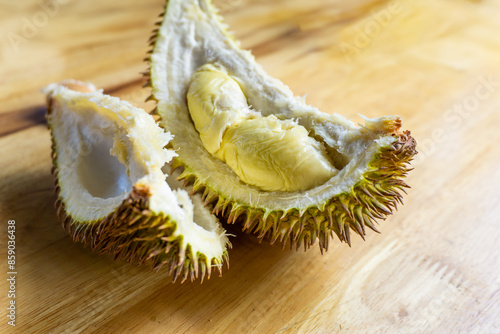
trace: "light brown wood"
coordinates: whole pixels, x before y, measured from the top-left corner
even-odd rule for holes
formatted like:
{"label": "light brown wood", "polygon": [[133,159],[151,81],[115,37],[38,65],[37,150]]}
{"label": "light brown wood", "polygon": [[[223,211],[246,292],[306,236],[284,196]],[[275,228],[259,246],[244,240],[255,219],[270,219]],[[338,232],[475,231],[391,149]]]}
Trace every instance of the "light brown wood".
{"label": "light brown wood", "polygon": [[[148,36],[164,3],[158,0],[86,1],[52,0],[52,11],[44,10],[38,1],[0,1],[0,147],[0,196],[2,284],[0,332],[5,333],[418,333],[500,333],[500,149],[500,62],[500,5],[494,1],[436,0],[402,1],[279,0],[275,1],[215,0],[231,29],[270,74],[282,80],[298,95],[325,112],[338,112],[361,123],[358,113],[370,117],[399,113],[417,140],[420,153],[407,181],[412,187],[399,212],[380,224],[381,234],[368,233],[366,242],[354,237],[352,247],[337,242],[322,256],[316,247],[306,252],[284,251],[229,227],[234,247],[230,254],[231,268],[203,283],[172,284],[164,271],[158,273],[100,256],[70,241],[55,217],[50,155],[50,138],[44,122],[44,96],[38,91],[48,83],[67,78],[84,79],[149,111],[155,104],[142,102],[149,92],[141,87]],[[7,220],[16,219],[17,255],[17,327],[7,326],[6,272]]]}

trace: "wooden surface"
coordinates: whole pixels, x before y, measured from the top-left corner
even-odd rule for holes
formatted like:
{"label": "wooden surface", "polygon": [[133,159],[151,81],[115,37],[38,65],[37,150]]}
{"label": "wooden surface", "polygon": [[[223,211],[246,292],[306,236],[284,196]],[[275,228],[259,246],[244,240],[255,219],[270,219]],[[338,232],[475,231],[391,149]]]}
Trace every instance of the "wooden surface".
{"label": "wooden surface", "polygon": [[[235,34],[270,74],[282,80],[298,95],[307,95],[308,102],[327,112],[336,111],[355,121],[362,121],[358,114],[372,117],[399,113],[418,141],[420,154],[407,181],[412,187],[398,213],[380,224],[381,234],[369,233],[366,242],[354,237],[352,248],[337,242],[322,256],[316,246],[307,252],[283,251],[230,228],[238,236],[232,239],[231,268],[203,283],[172,284],[164,271],[157,273],[95,254],[71,241],[56,219],[50,161],[50,141],[44,118],[44,98],[38,90],[49,83],[67,78],[84,79],[149,111],[154,104],[142,102],[149,92],[141,88],[148,35],[163,6],[163,0],[45,1],[53,9],[45,16],[39,1],[0,1],[0,6],[0,187],[1,308],[0,333],[417,333],[500,333],[500,148],[500,21],[500,4],[494,1],[436,0],[402,1],[281,0],[277,1],[215,0]],[[5,314],[8,301],[6,279],[7,220],[16,220],[17,256],[17,327],[8,326]]]}

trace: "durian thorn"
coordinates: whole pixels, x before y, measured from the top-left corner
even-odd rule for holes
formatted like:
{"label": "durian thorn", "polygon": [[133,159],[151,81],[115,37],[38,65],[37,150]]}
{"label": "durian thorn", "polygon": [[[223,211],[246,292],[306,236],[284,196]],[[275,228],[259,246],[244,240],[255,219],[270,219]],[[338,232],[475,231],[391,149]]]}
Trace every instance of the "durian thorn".
{"label": "durian thorn", "polygon": [[210,192],[208,196],[206,198],[204,202],[204,206],[206,206],[212,203],[216,200],[217,200],[217,196],[214,194]]}
{"label": "durian thorn", "polygon": [[353,220],[354,220],[354,217],[353,217],[351,212],[350,211],[347,207],[347,205],[343,203],[342,197],[339,197],[339,202],[341,206],[344,211],[349,217],[350,218]]}
{"label": "durian thorn", "polygon": [[181,274],[183,271],[182,281],[181,279],[181,284],[185,282],[189,274],[189,270],[188,267],[184,266],[182,266],[181,269]]}
{"label": "durian thorn", "polygon": [[376,187],[376,184],[374,184],[369,186],[369,190],[371,193],[376,195],[380,197],[384,197],[384,194],[379,191]]}
{"label": "durian thorn", "polygon": [[325,235],[325,252],[327,252],[329,248],[330,239],[328,235]]}
{"label": "durian thorn", "polygon": [[355,221],[354,220],[352,225],[351,223],[350,226],[354,226],[354,231],[361,236],[361,237],[364,241],[365,239],[364,229],[361,226],[359,222]]}
{"label": "durian thorn", "polygon": [[267,219],[261,219],[260,222],[263,225],[260,228],[260,232],[257,237],[260,239],[264,238],[267,232],[266,229],[266,223]]}
{"label": "durian thorn", "polygon": [[190,278],[191,282],[195,280],[196,277],[197,279],[197,277],[194,272],[195,271],[191,271],[190,274]]}
{"label": "durian thorn", "polygon": [[293,235],[292,227],[287,228],[289,229],[284,228],[281,232],[280,242],[286,242],[289,238],[290,240],[292,233]]}
{"label": "durian thorn", "polygon": [[253,221],[257,215],[256,214],[254,211],[249,212],[251,213],[246,213],[246,220],[243,226],[243,231],[250,229],[253,223]]}
{"label": "durian thorn", "polygon": [[366,226],[367,226],[375,232],[378,233],[380,233],[380,231],[375,227],[374,222],[376,222],[377,221],[371,219],[374,219],[368,216],[368,218],[364,220],[366,221],[365,222]]}
{"label": "durian thorn", "polygon": [[236,222],[235,212],[232,210],[231,210],[227,218],[226,217],[226,222],[229,224],[234,224],[235,220]]}
{"label": "durian thorn", "polygon": [[351,247],[350,232],[350,230],[347,226],[344,230],[344,234],[345,240],[349,246],[350,247]]}
{"label": "durian thorn", "polygon": [[356,226],[356,228],[358,232],[363,239],[364,241],[365,230],[364,225],[365,225],[361,207],[358,208],[358,209],[354,211],[356,218],[355,222],[357,223]]}
{"label": "durian thorn", "polygon": [[372,201],[376,200],[375,197],[371,197],[371,198],[364,199],[363,202],[365,205],[365,207],[375,214],[376,214],[376,218],[381,218],[380,214],[378,214],[377,209],[372,202]]}
{"label": "durian thorn", "polygon": [[[151,101],[155,101],[155,99],[153,95],[152,94],[148,96],[145,100],[145,102]],[[156,108],[155,109],[156,111]]]}
{"label": "durian thorn", "polygon": [[158,263],[154,265],[153,266],[152,268],[155,273],[156,273],[163,267],[164,263],[165,262],[162,262]]}
{"label": "durian thorn", "polygon": [[321,254],[322,255],[324,255],[324,251],[322,243],[322,242],[320,239],[319,246]]}
{"label": "durian thorn", "polygon": [[217,202],[214,206],[213,211],[212,209],[212,213],[218,215],[220,212],[221,208],[223,204],[223,201],[221,197],[218,197]]}
{"label": "durian thorn", "polygon": [[299,221],[299,229],[297,233],[293,239],[294,241],[298,241],[303,234],[305,225],[305,221],[301,218]]}
{"label": "durian thorn", "polygon": [[275,245],[274,244],[277,240],[280,235],[282,235],[277,231],[279,230],[275,229],[272,234],[270,242],[271,245]]}
{"label": "durian thorn", "polygon": [[237,219],[240,215],[242,212],[244,210],[238,207],[236,208],[232,208],[227,219],[227,221],[229,224],[233,224],[235,223]]}
{"label": "durian thorn", "polygon": [[392,211],[384,205],[375,199],[372,202],[376,207],[378,209],[387,215],[393,214],[392,213]]}
{"label": "durian thorn", "polygon": [[322,232],[318,237],[319,241],[319,245],[320,249],[322,255],[324,250],[325,253],[326,252],[328,251],[329,243],[329,237],[327,233],[326,232]]}
{"label": "durian thorn", "polygon": [[358,196],[362,195],[357,192],[357,191],[353,191],[351,192],[352,198],[353,198],[355,202],[354,204],[356,205],[360,205],[362,204],[360,198],[359,200]]}
{"label": "durian thorn", "polygon": [[174,269],[173,279],[173,283],[175,283],[180,274],[182,270],[182,267],[177,267],[175,271]]}
{"label": "durian thorn", "polygon": [[290,244],[290,250],[292,250],[291,244],[289,239],[284,239],[284,238],[280,240],[282,244],[282,250],[285,250],[285,247],[288,245],[286,244]]}
{"label": "durian thorn", "polygon": [[207,268],[206,260],[204,260],[200,263],[201,271],[201,275],[200,273],[201,278],[201,282],[199,283],[203,283],[204,277],[205,279],[206,271],[206,266]]}
{"label": "durian thorn", "polygon": [[230,201],[224,201],[224,203],[222,207],[222,216],[226,216],[226,209],[231,206]]}
{"label": "durian thorn", "polygon": [[403,181],[401,181],[401,185],[402,187],[410,189],[411,187]]}
{"label": "durian thorn", "polygon": [[210,193],[210,189],[209,191],[208,187],[205,187],[201,195],[202,201],[204,201],[205,202],[207,198],[207,197]]}
{"label": "durian thorn", "polygon": [[207,279],[210,279],[211,275],[212,266],[211,266],[210,262],[207,262],[208,266],[207,264],[206,276],[207,274]]}
{"label": "durian thorn", "polygon": [[298,236],[297,240],[294,240],[294,244],[297,251],[298,250],[302,244],[302,243],[306,243],[304,242],[305,238],[305,233],[300,233]]}
{"label": "durian thorn", "polygon": [[194,276],[191,277],[191,281],[192,281],[196,278],[198,278],[199,272],[199,263],[198,259],[195,258],[192,262],[192,272]]}
{"label": "durian thorn", "polygon": [[328,223],[328,227],[331,231],[334,230],[335,230],[336,235],[337,233],[335,228],[338,226],[334,225],[334,224],[332,212],[328,211],[327,214]]}
{"label": "durian thorn", "polygon": [[156,248],[151,251],[149,257],[148,255],[148,259],[150,259],[157,256],[157,255],[161,254],[162,250],[160,248]]}
{"label": "durian thorn", "polygon": [[266,233],[272,233],[273,229],[279,225],[279,221],[277,219],[277,215],[275,214],[269,214],[266,220],[264,220],[264,229]]}
{"label": "durian thorn", "polygon": [[138,215],[136,216],[128,222],[128,226],[132,226],[133,225],[142,218],[140,215]]}
{"label": "durian thorn", "polygon": [[345,233],[344,231],[345,227],[340,216],[336,216],[337,229],[338,229],[340,236],[341,241],[345,241]]}
{"label": "durian thorn", "polygon": [[201,181],[199,179],[195,179],[195,180],[192,186],[194,191],[194,193],[198,192],[203,185]]}

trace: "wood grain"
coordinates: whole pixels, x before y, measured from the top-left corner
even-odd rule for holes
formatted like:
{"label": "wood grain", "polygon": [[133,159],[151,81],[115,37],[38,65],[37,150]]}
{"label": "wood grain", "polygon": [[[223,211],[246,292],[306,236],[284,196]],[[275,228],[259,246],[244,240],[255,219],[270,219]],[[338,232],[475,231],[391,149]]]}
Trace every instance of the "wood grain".
{"label": "wood grain", "polygon": [[[231,29],[270,74],[284,81],[298,95],[307,95],[307,102],[326,112],[338,112],[351,119],[361,122],[360,114],[370,117],[399,113],[417,140],[420,152],[408,181],[412,188],[399,212],[380,225],[381,234],[369,233],[366,242],[354,237],[352,247],[334,242],[325,256],[316,247],[306,252],[287,251],[262,243],[230,226],[234,248],[230,254],[231,268],[203,283],[172,284],[165,272],[153,273],[146,269],[98,256],[70,240],[58,223],[54,209],[53,179],[50,174],[50,140],[44,119],[44,97],[39,91],[45,84],[67,78],[86,80],[149,111],[155,104],[142,102],[149,92],[141,87],[148,36],[164,1],[60,1],[42,2],[54,9],[44,22],[40,1],[0,1],[0,146],[0,217],[2,221],[0,244],[2,258],[6,258],[7,220],[15,218],[17,231],[17,327],[8,327],[5,315],[7,283],[2,280],[0,333],[12,333],[468,333],[500,333],[500,194],[500,133],[496,127],[500,122],[500,34],[500,4],[494,1],[436,0],[404,1],[279,0],[275,1],[215,0]],[[25,21],[38,24],[30,35]],[[19,45],[12,41],[14,35],[24,38]],[[7,273],[6,261],[2,260],[1,272]]]}

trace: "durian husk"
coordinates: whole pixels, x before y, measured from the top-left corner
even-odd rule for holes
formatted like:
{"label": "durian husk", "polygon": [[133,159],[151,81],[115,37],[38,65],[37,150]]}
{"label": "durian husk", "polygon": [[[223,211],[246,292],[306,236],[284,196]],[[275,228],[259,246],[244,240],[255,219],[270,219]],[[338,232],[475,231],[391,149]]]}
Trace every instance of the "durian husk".
{"label": "durian husk", "polygon": [[[143,184],[135,184],[128,195],[113,212],[101,219],[83,222],[73,218],[66,209],[64,201],[60,195],[59,172],[57,150],[57,145],[54,135],[54,131],[49,120],[47,124],[51,134],[51,156],[53,164],[51,172],[55,179],[55,193],[57,197],[55,204],[58,218],[61,222],[64,229],[75,242],[80,242],[96,253],[110,255],[116,260],[125,260],[133,264],[150,266],[155,272],[166,267],[174,283],[178,278],[183,282],[189,279],[193,281],[199,278],[200,282],[211,277],[212,268],[216,268],[221,277],[224,262],[229,266],[228,252],[226,247],[220,257],[209,258],[200,252],[195,253],[190,245],[183,247],[182,236],[175,236],[176,224],[169,216],[162,213],[156,214],[150,209],[149,200],[151,196],[151,192],[148,186]],[[78,92],[94,92],[94,87],[89,84],[73,80],[66,80],[59,84]],[[51,95],[52,88],[47,91],[47,118],[49,119],[53,109],[53,99]],[[226,245],[229,249],[232,245],[226,239]]]}
{"label": "durian husk", "polygon": [[[179,156],[173,159],[172,172],[179,168],[182,172],[179,179],[192,186],[194,191],[202,194],[205,205],[214,206],[213,212],[230,224],[241,224],[243,231],[255,234],[260,241],[267,239],[273,244],[277,241],[281,242],[284,249],[287,245],[292,249],[298,249],[302,247],[307,250],[318,241],[321,253],[328,250],[329,242],[335,233],[341,242],[345,242],[351,247],[350,229],[364,239],[367,227],[378,233],[377,220],[384,220],[396,211],[398,203],[403,204],[402,193],[406,193],[405,188],[410,188],[403,180],[412,169],[410,163],[417,153],[416,141],[408,130],[401,131],[402,120],[398,117],[384,121],[383,132],[392,136],[394,140],[389,146],[380,148],[368,165],[368,169],[348,191],[335,195],[325,202],[314,205],[306,209],[291,209],[271,211],[264,207],[253,207],[237,201],[220,193],[205,182],[205,178],[198,175],[195,167],[189,165]],[[171,1],[166,0],[164,10],[159,16],[148,42],[150,49],[144,60],[149,66],[143,74],[146,79],[145,87],[152,88],[154,92],[145,100],[160,103],[159,97],[155,96],[152,75],[152,55],[157,47],[159,33]],[[240,44],[228,30],[216,8],[212,6],[211,1],[200,0],[215,15],[222,34],[239,48]],[[251,62],[254,58],[249,51],[243,51]],[[158,106],[152,112],[158,114]]]}
{"label": "durian husk", "polygon": [[400,133],[396,129],[394,135],[397,139],[388,147],[381,150],[369,164],[369,169],[355,185],[347,192],[339,194],[328,201],[317,206],[311,207],[306,210],[270,211],[263,208],[250,207],[223,197],[215,190],[206,185],[197,177],[195,172],[185,165],[178,157],[174,159],[173,168],[184,169],[179,178],[193,184],[193,189],[203,194],[204,204],[214,206],[214,212],[231,224],[238,223],[243,226],[243,230],[256,234],[260,240],[267,238],[273,244],[277,241],[296,249],[302,246],[307,249],[318,241],[321,252],[328,250],[329,240],[333,237],[333,233],[342,241],[351,245],[350,233],[351,229],[363,238],[366,234],[365,226],[378,233],[377,224],[377,219],[384,220],[396,210],[398,203],[403,204],[402,193],[406,193],[405,188],[411,188],[402,180],[411,169],[410,162],[416,153],[416,140],[410,136],[410,130]]}

